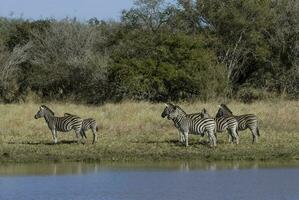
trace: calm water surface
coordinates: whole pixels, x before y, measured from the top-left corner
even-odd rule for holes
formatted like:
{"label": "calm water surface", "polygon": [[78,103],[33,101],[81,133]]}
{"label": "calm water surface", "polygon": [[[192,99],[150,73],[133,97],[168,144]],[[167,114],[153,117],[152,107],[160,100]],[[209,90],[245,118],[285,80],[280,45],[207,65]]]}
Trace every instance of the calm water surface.
{"label": "calm water surface", "polygon": [[100,199],[107,200],[152,200],[156,199],[175,200],[187,199],[220,200],[299,200],[299,163],[213,163],[191,162],[166,162],[162,163],[87,163],[34,164],[12,165],[0,165],[0,200],[7,200],[38,199],[61,200],[71,199],[88,200]]}

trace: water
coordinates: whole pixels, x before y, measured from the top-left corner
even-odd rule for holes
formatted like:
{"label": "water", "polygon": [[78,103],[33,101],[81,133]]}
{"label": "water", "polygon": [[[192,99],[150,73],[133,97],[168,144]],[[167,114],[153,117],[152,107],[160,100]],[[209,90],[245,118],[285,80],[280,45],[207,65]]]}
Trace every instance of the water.
{"label": "water", "polygon": [[44,164],[0,165],[0,200],[7,200],[38,199],[61,200],[69,199],[88,200],[100,199],[107,200],[120,200],[124,199],[133,200],[151,200],[155,199],[170,200],[192,199],[213,200],[269,200],[299,200],[299,163],[217,163],[187,162],[165,162],[163,163],[91,163],[87,164],[79,163]]}

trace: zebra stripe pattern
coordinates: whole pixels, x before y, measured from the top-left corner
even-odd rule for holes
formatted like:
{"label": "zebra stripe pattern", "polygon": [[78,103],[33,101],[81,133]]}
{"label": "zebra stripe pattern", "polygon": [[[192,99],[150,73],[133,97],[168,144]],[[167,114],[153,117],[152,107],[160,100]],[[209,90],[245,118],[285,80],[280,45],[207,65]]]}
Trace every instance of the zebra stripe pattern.
{"label": "zebra stripe pattern", "polygon": [[[185,111],[181,109],[182,112],[186,114],[186,117],[194,120],[201,119],[202,117],[202,113],[193,113],[189,114],[185,113]],[[179,138],[180,142],[185,142],[184,136],[181,132],[180,130],[178,133],[179,134]],[[172,103],[167,103],[170,105],[174,107],[175,106],[179,108],[180,108],[179,106],[171,104]],[[178,128],[179,125],[175,123],[177,122],[173,121],[176,128]],[[203,138],[204,134],[204,133],[202,133],[201,135]]]}
{"label": "zebra stripe pattern", "polygon": [[[98,127],[95,119],[91,118],[86,118],[88,119],[83,119],[82,124],[82,126],[80,132],[81,136],[86,138],[87,140],[86,134],[85,132],[89,130],[90,128],[93,134],[93,142],[92,142],[93,144],[96,143],[97,139],[97,135]],[[64,116],[70,116],[73,114],[65,113]]]}
{"label": "zebra stripe pattern", "polygon": [[79,141],[79,136],[82,125],[82,121],[83,121],[80,117],[72,115],[68,116],[60,117],[55,117],[54,113],[51,109],[44,105],[41,105],[39,111],[34,115],[35,119],[41,118],[43,117],[52,133],[53,141],[56,145],[57,141],[57,131],[64,132],[68,132],[72,130],[75,130],[77,141],[78,143]]}
{"label": "zebra stripe pattern", "polygon": [[164,119],[167,116],[168,119],[173,121],[176,127],[182,134],[184,136],[186,148],[188,145],[188,134],[198,134],[196,135],[207,133],[210,143],[211,146],[216,146],[217,140],[216,142],[216,138],[214,134],[216,126],[216,122],[213,119],[209,118],[192,119],[187,117],[185,111],[178,106],[175,106],[171,104],[166,104],[166,106],[164,110],[161,115]]}
{"label": "zebra stripe pattern", "polygon": [[[226,129],[228,132],[229,138],[229,142],[237,141],[236,142],[237,145],[239,142],[238,131],[237,133],[238,127],[238,122],[234,117],[230,116],[220,116],[214,118],[214,119],[216,122],[216,132],[224,132]],[[201,116],[204,118],[209,118],[210,116],[205,108],[204,108],[201,113]]]}
{"label": "zebra stripe pattern", "polygon": [[253,139],[252,138],[252,143],[258,142],[258,136],[260,136],[258,124],[258,120],[256,115],[252,114],[246,114],[237,116],[233,115],[233,113],[225,104],[221,104],[216,115],[216,117],[225,116],[231,116],[235,118],[237,120],[238,124],[238,130],[241,131],[246,130],[247,128],[251,131]]}

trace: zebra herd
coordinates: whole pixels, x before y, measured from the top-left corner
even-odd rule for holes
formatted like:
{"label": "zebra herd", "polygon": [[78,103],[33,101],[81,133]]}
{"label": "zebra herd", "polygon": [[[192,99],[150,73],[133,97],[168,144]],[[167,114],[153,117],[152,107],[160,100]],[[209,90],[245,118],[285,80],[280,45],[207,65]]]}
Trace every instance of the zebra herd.
{"label": "zebra herd", "polygon": [[[195,134],[203,136],[206,134],[208,136],[210,144],[214,148],[217,144],[217,137],[216,133],[227,131],[228,133],[229,142],[239,144],[239,137],[238,132],[249,128],[252,134],[253,143],[257,142],[259,131],[257,116],[253,114],[247,114],[236,116],[233,113],[225,104],[221,104],[215,117],[214,118],[210,116],[205,108],[200,112],[198,113],[187,114],[180,106],[169,103],[165,103],[166,106],[161,115],[163,119],[166,117],[174,122],[174,126],[179,130],[179,138],[181,142],[188,146],[188,134]],[[56,117],[53,111],[45,105],[41,105],[34,117],[35,119],[44,118],[52,134],[53,139],[53,143],[57,144],[57,132],[67,132],[74,130],[76,134],[77,141],[79,144],[79,134],[82,139],[87,139],[86,134],[87,130],[91,129],[93,134],[93,145],[97,140],[97,136],[98,126],[95,119],[91,118],[86,119],[82,119],[77,115],[66,113],[61,117]]]}
{"label": "zebra herd", "polygon": [[239,139],[238,132],[246,129],[250,129],[253,138],[252,142],[255,143],[259,135],[258,121],[256,116],[253,114],[248,114],[237,116],[233,115],[232,111],[224,104],[221,104],[214,119],[209,115],[206,109],[204,109],[198,113],[188,114],[181,108],[177,105],[174,105],[170,103],[167,103],[165,108],[161,115],[162,119],[166,117],[174,122],[174,126],[179,130],[180,141],[185,143],[186,147],[188,146],[188,134],[195,134],[203,136],[206,134],[208,135],[210,144],[214,148],[217,144],[217,137],[216,132],[222,132],[227,130],[229,138],[229,143],[234,142],[237,144],[239,143]]}

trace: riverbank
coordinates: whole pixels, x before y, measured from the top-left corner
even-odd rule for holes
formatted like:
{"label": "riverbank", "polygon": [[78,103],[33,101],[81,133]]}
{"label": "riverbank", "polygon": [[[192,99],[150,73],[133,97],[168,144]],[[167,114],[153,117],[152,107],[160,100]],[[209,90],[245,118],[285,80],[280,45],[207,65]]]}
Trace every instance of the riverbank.
{"label": "riverbank", "polygon": [[[118,104],[106,104],[102,106],[91,106],[71,104],[46,104],[54,111],[56,116],[62,116],[64,112],[77,114],[83,118],[94,117],[100,125],[98,144],[91,145],[92,137],[91,131],[87,132],[88,141],[85,145],[75,143],[75,132],[63,133],[58,133],[58,144],[53,145],[50,131],[43,119],[33,119],[34,114],[38,111],[39,105],[34,103],[0,105],[1,120],[0,125],[0,159],[2,163],[31,162],[96,161],[122,161],[177,160],[202,160],[206,161],[229,160],[299,160],[299,103],[295,101],[274,100],[265,102],[257,102],[249,105],[230,101],[229,106],[236,114],[253,113],[260,118],[260,132],[261,136],[258,144],[251,144],[251,133],[247,130],[240,133],[240,145],[228,145],[226,133],[218,134],[218,147],[213,149],[209,148],[206,142],[207,137],[191,136],[190,147],[186,148],[178,142],[178,134],[171,121],[161,118],[161,113],[164,108],[164,104],[154,104],[143,102],[138,103],[132,102],[126,102]],[[181,107],[189,113],[200,111],[204,106],[213,116],[217,110],[217,103],[206,103],[197,102],[193,103],[180,103]]]}

